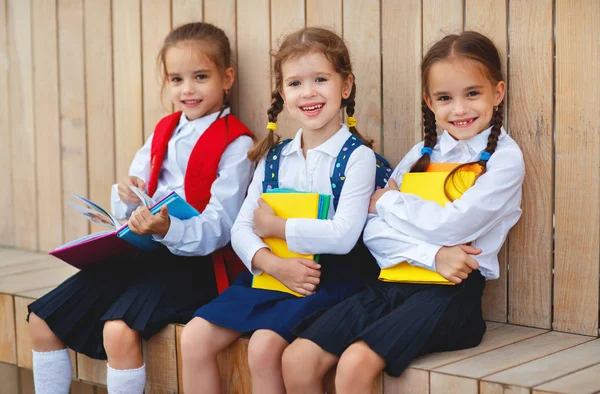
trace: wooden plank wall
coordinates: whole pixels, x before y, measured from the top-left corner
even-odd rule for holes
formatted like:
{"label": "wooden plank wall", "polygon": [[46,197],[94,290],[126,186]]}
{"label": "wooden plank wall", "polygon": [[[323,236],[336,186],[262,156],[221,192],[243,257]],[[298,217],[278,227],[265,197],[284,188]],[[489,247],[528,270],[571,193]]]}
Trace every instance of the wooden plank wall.
{"label": "wooden plank wall", "polygon": [[[342,35],[350,47],[357,84],[356,115],[359,129],[377,142],[374,146],[394,164],[421,138],[421,100],[419,64],[424,53],[439,37],[466,29],[476,29],[490,36],[499,48],[509,88],[506,101],[505,126],[523,149],[527,168],[522,219],[511,234],[501,254],[501,279],[488,285],[484,306],[487,319],[593,335],[598,335],[600,228],[599,158],[600,12],[597,0],[580,0],[575,7],[568,0],[255,0],[0,0],[0,159],[0,175],[6,184],[0,198],[0,244],[44,252],[91,230],[85,221],[63,203],[73,193],[81,193],[108,207],[110,185],[126,175],[132,156],[152,131],[157,120],[173,108],[167,100],[161,100],[156,56],[164,36],[172,27],[190,21],[208,21],[223,27],[230,39],[238,78],[231,95],[235,113],[259,136],[264,135],[272,85],[270,50],[276,49],[281,35],[301,26],[328,26]],[[293,136],[298,125],[283,112],[279,130],[284,137]]]}

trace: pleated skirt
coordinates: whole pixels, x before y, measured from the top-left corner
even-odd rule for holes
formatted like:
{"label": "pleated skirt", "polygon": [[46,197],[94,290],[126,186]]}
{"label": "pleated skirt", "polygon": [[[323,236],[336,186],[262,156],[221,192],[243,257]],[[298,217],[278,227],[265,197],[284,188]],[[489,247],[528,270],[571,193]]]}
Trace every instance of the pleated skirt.
{"label": "pleated skirt", "polygon": [[28,309],[46,322],[50,328],[69,348],[95,359],[106,359],[106,354],[103,344],[103,326],[107,320],[123,320],[129,327],[140,332],[141,338],[148,339],[170,323],[187,323],[192,317],[195,310],[217,296],[217,290],[211,256],[182,257],[174,255],[164,246],[157,250],[131,257],[97,263],[80,271],[65,281],[55,289],[29,305]]}
{"label": "pleated skirt", "polygon": [[371,281],[358,293],[323,313],[316,313],[306,318],[293,328],[292,332],[299,337],[312,341],[326,351],[339,357],[352,344],[361,340],[386,361],[386,372],[392,376],[399,376],[416,357],[433,352],[458,350],[477,346],[481,341],[486,329],[481,310],[481,301],[486,279],[477,271],[473,271],[468,278],[459,285],[452,286],[393,283],[376,280]]}
{"label": "pleated skirt", "polygon": [[305,297],[296,297],[287,293],[251,288],[253,274],[246,272],[239,275],[233,285],[211,302],[197,310],[194,316],[202,318],[216,325],[247,334],[260,329],[267,329],[275,332],[289,342],[293,341],[296,337],[291,330],[299,321],[316,312],[321,313],[354,294],[366,280],[376,278],[377,272],[375,261],[366,248],[362,245],[357,247],[348,255],[320,255],[321,273],[321,281],[317,292],[313,295]]}

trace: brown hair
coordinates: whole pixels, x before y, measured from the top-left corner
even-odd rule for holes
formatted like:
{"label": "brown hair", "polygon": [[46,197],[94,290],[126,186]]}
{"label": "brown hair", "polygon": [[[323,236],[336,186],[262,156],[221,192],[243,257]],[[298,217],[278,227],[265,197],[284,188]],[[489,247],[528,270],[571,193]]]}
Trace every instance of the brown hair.
{"label": "brown hair", "polygon": [[[473,60],[480,64],[489,80],[494,84],[504,80],[502,75],[500,58],[497,49],[491,40],[482,34],[472,31],[465,31],[457,35],[453,34],[446,36],[432,46],[426,54],[421,63],[421,78],[423,95],[429,95],[428,84],[428,78],[431,67],[437,62],[452,58],[464,58]],[[424,147],[433,149],[437,142],[437,137],[435,116],[423,99],[422,104],[424,135]],[[495,109],[491,120],[492,128],[485,151],[491,155],[495,152],[503,121],[503,109],[504,99]],[[487,160],[479,160],[477,161],[463,164],[455,168],[447,177],[444,186],[446,195],[450,201],[454,200],[447,190],[448,182],[456,183],[453,176],[459,171],[468,170],[470,165],[477,164],[481,165],[481,171],[478,176],[482,175],[486,170]],[[425,153],[411,166],[411,172],[425,172],[430,163],[430,155]]]}
{"label": "brown hair", "polygon": [[[275,82],[275,88],[271,95],[271,105],[267,112],[269,122],[276,123],[278,115],[282,112],[284,104],[280,91],[283,86],[282,64],[288,60],[298,58],[309,53],[321,53],[327,58],[334,68],[344,79],[353,74],[348,50],[343,40],[335,33],[327,29],[316,27],[307,27],[285,36],[280,45],[278,51],[272,52],[273,62],[273,71]],[[248,154],[250,160],[257,162],[279,141],[280,137],[272,130],[268,130],[267,135],[260,140]],[[353,116],[355,111],[356,84],[354,80],[349,97],[341,100],[341,108],[345,108],[347,116]],[[350,132],[358,137],[371,148],[373,141],[361,135],[355,127],[349,127]]]}
{"label": "brown hair", "polygon": [[[232,59],[229,39],[223,30],[209,23],[196,22],[182,25],[176,28],[169,33],[165,39],[157,57],[157,63],[163,74],[163,80],[161,90],[161,98],[165,88],[168,73],[166,67],[165,57],[168,50],[180,44],[197,45],[203,52],[217,67],[222,74],[227,69],[232,66]],[[230,106],[229,96],[229,92],[224,92],[223,103],[223,108],[218,117],[220,117],[224,109]]]}

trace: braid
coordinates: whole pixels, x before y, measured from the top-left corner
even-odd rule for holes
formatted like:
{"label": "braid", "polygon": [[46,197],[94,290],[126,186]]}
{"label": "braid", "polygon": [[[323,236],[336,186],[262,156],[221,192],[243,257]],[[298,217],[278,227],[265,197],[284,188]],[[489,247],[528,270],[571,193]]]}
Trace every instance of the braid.
{"label": "braid", "polygon": [[[357,91],[356,85],[354,80],[353,82],[351,92],[348,98],[342,100],[342,107],[346,106],[345,107],[346,113],[350,118],[354,115],[355,111],[355,107],[356,103],[355,104],[356,89]],[[349,127],[349,131],[354,135],[364,142],[369,148],[373,148],[373,139],[364,136],[359,132],[355,126]]]}
{"label": "braid", "polygon": [[[422,103],[423,122],[424,132],[424,147],[433,149],[437,142],[437,136],[435,116],[423,98]],[[430,154],[424,154],[412,165],[410,172],[425,172],[430,163]]]}
{"label": "braid", "polygon": [[[449,194],[447,186],[449,182],[453,183],[455,189],[459,190],[461,195],[471,185],[465,185],[461,182],[457,182],[456,174],[460,171],[466,170],[474,164],[479,164],[481,170],[478,174],[475,180],[486,172],[487,164],[488,160],[479,160],[474,162],[465,163],[457,167],[450,172],[444,183],[444,191],[446,196],[450,201],[454,201],[455,198]],[[487,145],[484,151],[489,153],[491,155],[495,152],[503,123],[503,100],[498,106],[492,118],[492,128],[489,136]]]}
{"label": "braid", "polygon": [[[270,129],[269,129],[267,134],[248,152],[248,157],[252,162],[257,162],[275,145],[279,142],[280,136]],[[272,102],[270,107],[267,112],[269,122],[276,123],[278,115],[282,112],[284,105],[284,101],[278,90],[274,90],[272,93]]]}

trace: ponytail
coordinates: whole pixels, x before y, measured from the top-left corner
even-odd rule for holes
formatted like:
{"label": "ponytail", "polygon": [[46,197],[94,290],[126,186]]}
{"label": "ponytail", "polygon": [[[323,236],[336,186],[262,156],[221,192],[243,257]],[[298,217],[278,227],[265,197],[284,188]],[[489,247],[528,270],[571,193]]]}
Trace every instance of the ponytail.
{"label": "ponytail", "polygon": [[275,127],[271,127],[271,124],[276,125],[278,115],[283,111],[284,101],[278,90],[274,90],[272,93],[272,101],[271,106],[267,111],[269,123],[268,132],[248,153],[248,158],[253,162],[257,162],[261,160],[261,158],[265,156],[269,150],[279,142],[280,136],[274,132]]}
{"label": "ponytail", "polygon": [[373,148],[373,141],[374,140],[362,135],[357,129],[356,126],[356,119],[354,118],[355,108],[356,84],[354,79],[353,82],[351,92],[348,98],[342,100],[342,107],[345,107],[345,110],[348,117],[348,127],[350,132],[365,143],[369,148]]}

